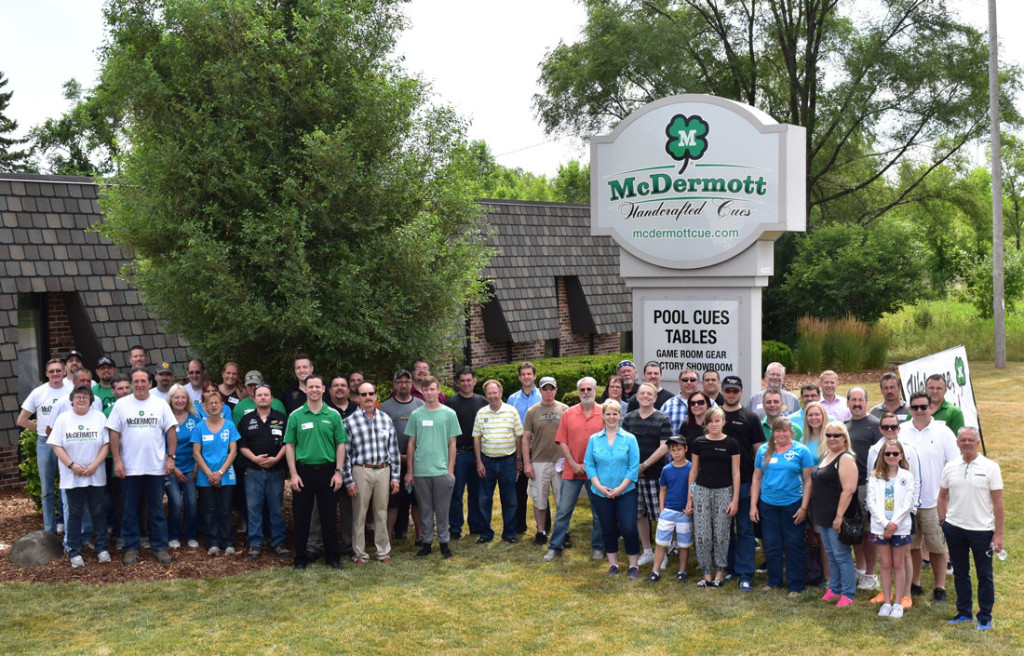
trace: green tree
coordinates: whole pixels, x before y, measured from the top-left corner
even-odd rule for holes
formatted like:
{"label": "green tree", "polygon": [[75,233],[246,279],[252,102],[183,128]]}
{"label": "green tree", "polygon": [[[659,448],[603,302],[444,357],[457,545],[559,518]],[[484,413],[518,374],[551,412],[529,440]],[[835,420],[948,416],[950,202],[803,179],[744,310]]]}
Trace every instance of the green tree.
{"label": "green tree", "polygon": [[1002,175],[1004,199],[1004,219],[1005,225],[1014,239],[1017,251],[1021,251],[1021,240],[1024,229],[1024,144],[1018,136],[1005,133],[1002,137]]}
{"label": "green tree", "polygon": [[121,108],[116,100],[108,95],[103,87],[93,90],[84,89],[74,78],[64,83],[64,98],[73,103],[72,108],[58,119],[49,119],[28,131],[34,150],[45,161],[48,172],[55,175],[74,175],[96,177],[117,173],[117,158],[122,128],[123,117]]}
{"label": "green tree", "polygon": [[12,133],[18,129],[18,122],[8,117],[5,113],[13,95],[13,91],[2,91],[8,85],[8,80],[0,70],[0,172],[30,172],[34,171],[29,152],[24,150],[16,150],[15,147],[25,144],[27,140],[13,137]]}
{"label": "green tree", "polygon": [[589,165],[582,166],[576,160],[560,167],[557,175],[552,181],[543,175],[534,174],[521,168],[510,168],[498,164],[489,147],[484,140],[475,140],[468,146],[468,153],[476,186],[476,194],[480,198],[589,203]]}
{"label": "green tree", "polygon": [[[860,11],[857,4],[829,0],[648,0],[627,3],[616,0],[582,0],[589,16],[580,42],[559,44],[542,60],[540,81],[546,91],[535,97],[535,107],[546,130],[585,136],[611,127],[641,105],[666,96],[684,93],[710,93],[759,107],[779,121],[807,127],[807,202],[811,227],[831,219],[869,223],[890,209],[917,200],[918,185],[931,171],[985,131],[987,123],[987,43],[984,34],[956,20],[943,3],[918,0],[880,0],[872,11]],[[926,157],[927,163],[893,194],[878,186],[911,156]],[[1004,90],[1010,94],[1020,86],[1018,69],[1004,67]],[[1007,119],[1018,119],[1009,95],[1003,101]]]}
{"label": "green tree", "polygon": [[126,274],[139,288],[148,306],[211,361],[231,357],[281,374],[297,349],[314,353],[323,368],[359,366],[378,377],[419,357],[444,361],[457,346],[467,306],[483,295],[482,269],[490,255],[481,238],[480,210],[472,195],[471,162],[464,140],[464,125],[450,109],[427,106],[427,86],[400,70],[392,53],[403,20],[395,3],[381,0],[112,0],[104,10],[111,32],[102,56],[101,93],[121,100],[127,149],[121,154],[119,179],[105,188],[103,232],[138,257]]}
{"label": "green tree", "polygon": [[797,316],[806,314],[822,318],[841,318],[849,313],[866,322],[876,322],[884,313],[893,311],[920,296],[923,273],[921,247],[911,226],[884,217],[870,226],[836,223],[823,226],[812,232],[798,237],[800,243],[780,291],[789,299],[790,306]]}
{"label": "green tree", "polygon": [[552,182],[555,198],[562,202],[590,204],[590,164],[582,165],[577,161],[572,161],[567,164],[559,166],[558,174]]}

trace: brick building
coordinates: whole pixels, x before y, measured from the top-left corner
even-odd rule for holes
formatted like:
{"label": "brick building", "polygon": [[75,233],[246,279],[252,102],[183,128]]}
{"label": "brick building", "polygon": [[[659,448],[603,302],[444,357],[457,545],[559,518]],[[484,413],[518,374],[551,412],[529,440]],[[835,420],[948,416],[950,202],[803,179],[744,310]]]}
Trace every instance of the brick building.
{"label": "brick building", "polygon": [[[163,331],[159,321],[145,310],[137,293],[117,275],[128,259],[118,248],[91,228],[101,220],[97,187],[89,178],[0,173],[0,370],[0,488],[18,483],[18,429],[15,423],[21,403],[33,387],[43,383],[43,364],[51,357],[61,357],[72,347],[82,352],[89,367],[105,354],[125,371],[129,347],[138,343],[148,350],[150,363],[168,360],[182,372],[191,352],[183,339]],[[631,317],[631,298],[618,275],[618,251],[610,238],[590,236],[588,205],[489,200],[481,202],[491,225],[496,253],[484,273],[492,281],[493,297],[481,307],[474,307],[467,319],[464,360],[476,366],[550,356],[627,351]]]}

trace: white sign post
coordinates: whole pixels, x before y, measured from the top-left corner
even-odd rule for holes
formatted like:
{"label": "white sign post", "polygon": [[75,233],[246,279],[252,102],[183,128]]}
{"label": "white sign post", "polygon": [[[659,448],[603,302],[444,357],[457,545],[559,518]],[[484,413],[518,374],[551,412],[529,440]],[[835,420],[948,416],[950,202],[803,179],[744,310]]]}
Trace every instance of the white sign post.
{"label": "white sign post", "polygon": [[610,236],[621,246],[620,272],[633,293],[634,352],[639,367],[648,360],[662,362],[664,386],[678,391],[678,375],[684,368],[742,376],[747,397],[760,387],[761,291],[773,273],[773,241],[786,231],[804,231],[806,218],[806,135],[803,127],[779,124],[757,108],[709,95],[682,95],[656,101],[635,111],[609,134],[591,138],[591,233]]}

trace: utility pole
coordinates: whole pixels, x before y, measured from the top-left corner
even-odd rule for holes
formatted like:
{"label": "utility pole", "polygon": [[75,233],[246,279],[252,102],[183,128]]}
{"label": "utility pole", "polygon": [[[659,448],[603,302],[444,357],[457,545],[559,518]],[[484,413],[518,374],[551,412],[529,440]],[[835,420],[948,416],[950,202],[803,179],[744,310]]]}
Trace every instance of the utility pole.
{"label": "utility pole", "polygon": [[998,41],[996,7],[996,0],[988,0],[989,12],[989,70],[990,120],[992,167],[993,221],[993,306],[994,328],[994,352],[995,368],[1001,369],[1006,367],[1006,347],[1005,324],[1003,238],[1003,204],[1001,166],[1001,147],[998,60]]}

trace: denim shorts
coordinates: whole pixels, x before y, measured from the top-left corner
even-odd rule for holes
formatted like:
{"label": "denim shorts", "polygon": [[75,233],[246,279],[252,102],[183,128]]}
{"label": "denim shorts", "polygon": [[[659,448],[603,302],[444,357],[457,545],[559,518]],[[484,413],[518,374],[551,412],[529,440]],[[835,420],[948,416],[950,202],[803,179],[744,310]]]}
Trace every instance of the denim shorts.
{"label": "denim shorts", "polygon": [[911,544],[912,540],[912,535],[901,535],[895,534],[890,538],[886,539],[882,535],[871,533],[868,538],[868,541],[873,544],[880,545],[889,545],[893,547],[899,547]]}

